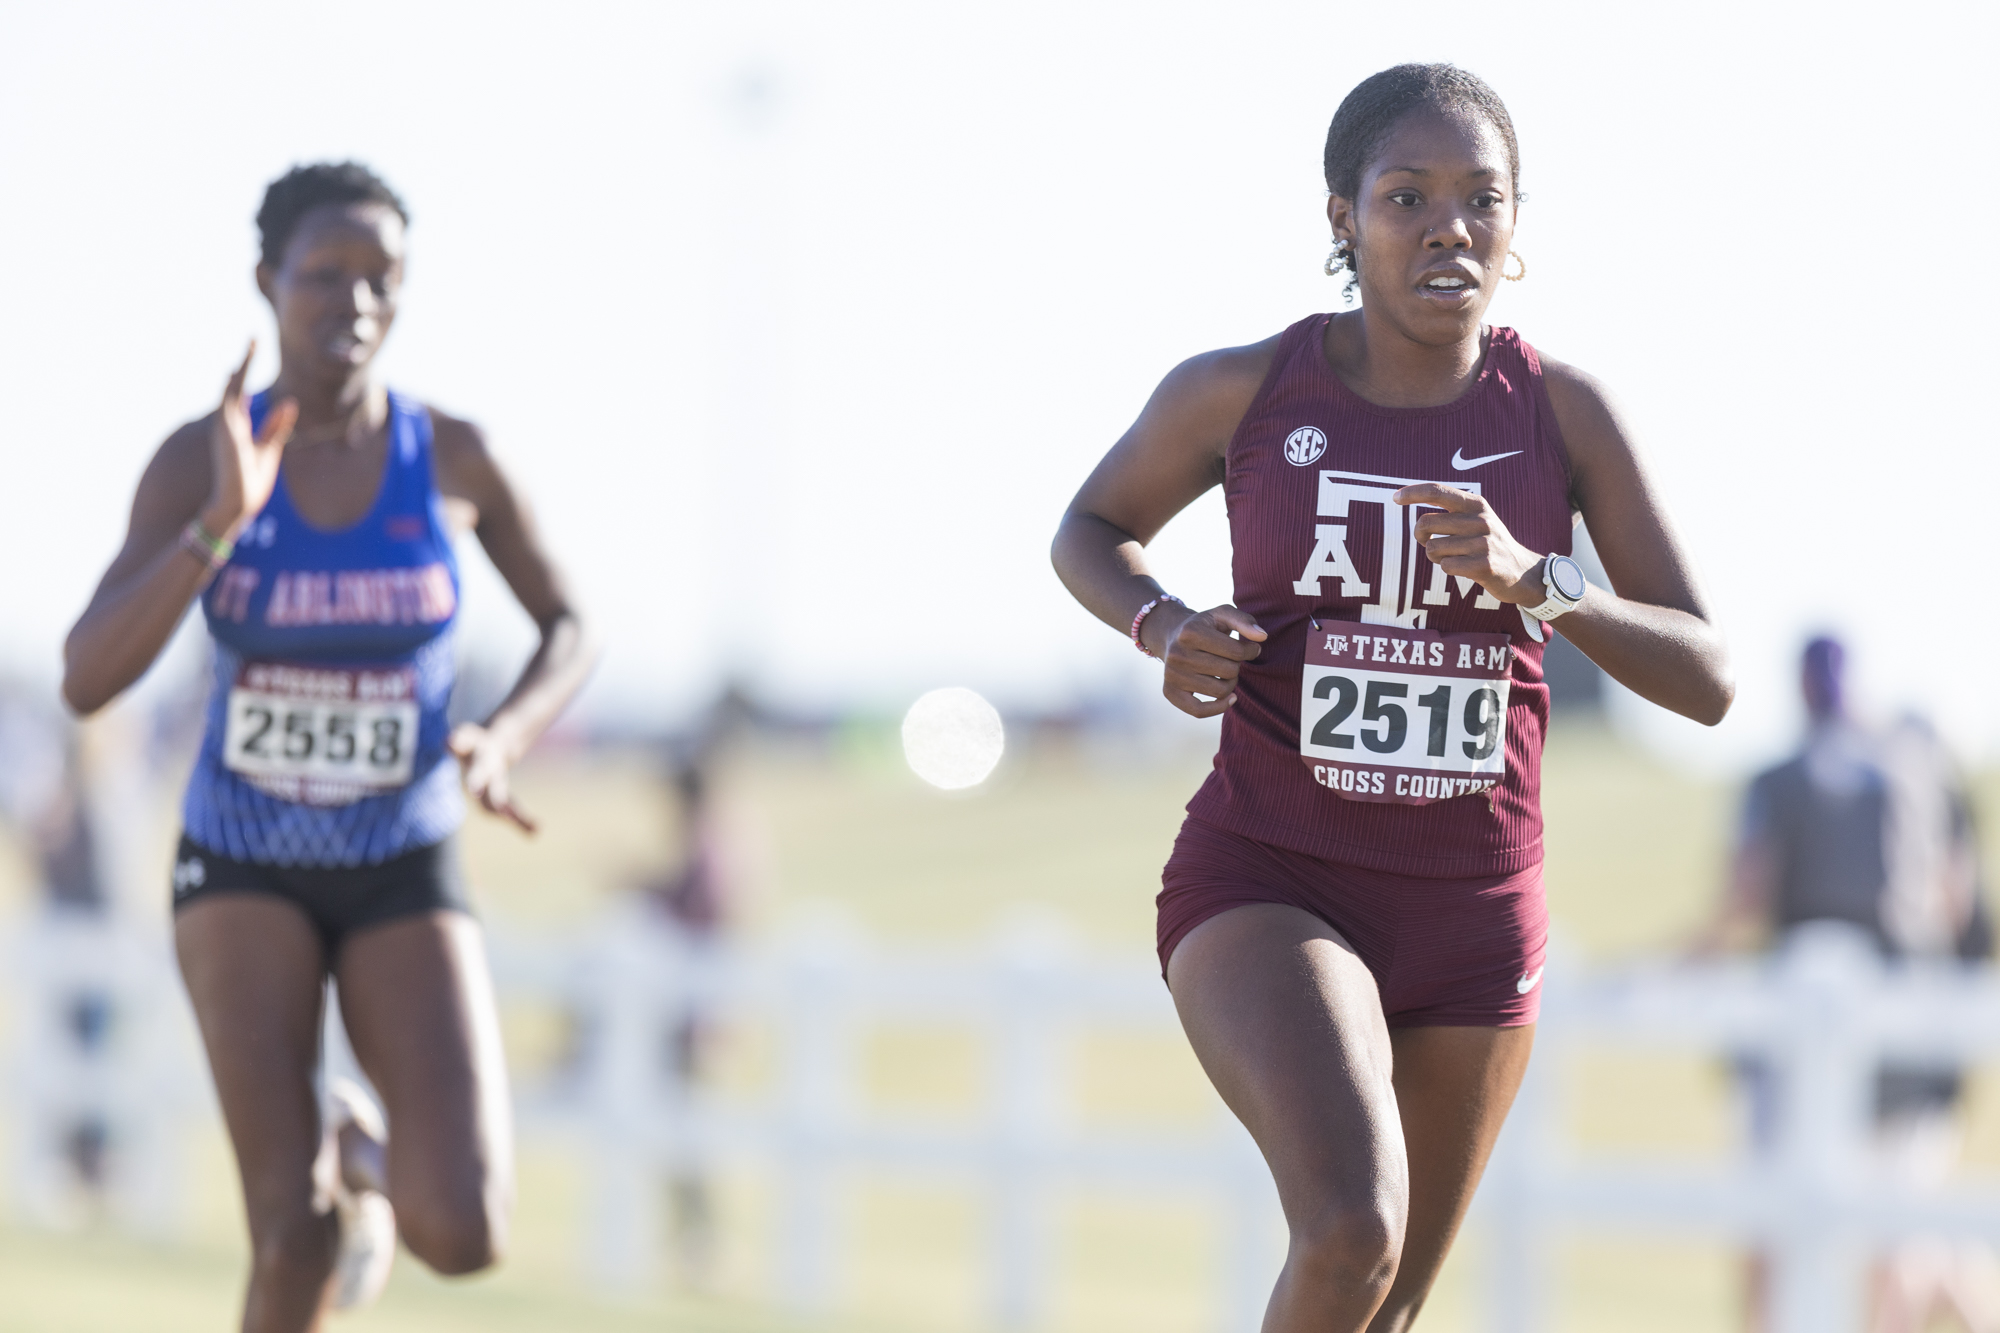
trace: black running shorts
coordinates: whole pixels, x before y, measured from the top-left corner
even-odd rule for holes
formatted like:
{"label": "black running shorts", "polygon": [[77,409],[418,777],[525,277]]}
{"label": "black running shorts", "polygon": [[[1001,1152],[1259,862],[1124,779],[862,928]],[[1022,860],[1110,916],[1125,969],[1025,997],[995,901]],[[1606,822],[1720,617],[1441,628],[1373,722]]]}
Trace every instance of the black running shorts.
{"label": "black running shorts", "polygon": [[286,867],[233,860],[210,851],[182,835],[173,870],[173,905],[176,912],[193,902],[219,894],[267,894],[291,903],[303,911],[320,936],[331,966],[346,938],[361,930],[396,918],[438,910],[471,912],[455,837],[393,857],[376,865],[357,867]]}

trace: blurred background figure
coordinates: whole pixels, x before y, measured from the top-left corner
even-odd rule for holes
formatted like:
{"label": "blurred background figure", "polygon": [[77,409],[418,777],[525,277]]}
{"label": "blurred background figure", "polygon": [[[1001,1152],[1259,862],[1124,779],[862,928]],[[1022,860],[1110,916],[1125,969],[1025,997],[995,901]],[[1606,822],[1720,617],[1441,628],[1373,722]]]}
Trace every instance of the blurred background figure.
{"label": "blurred background figure", "polygon": [[[673,870],[642,887],[647,899],[691,949],[710,954],[726,943],[735,920],[739,883],[726,824],[715,796],[717,770],[744,727],[754,721],[753,707],[738,686],[726,688],[689,735],[666,745],[665,793],[679,860]],[[670,1237],[676,1274],[688,1287],[707,1291],[715,1286],[719,1245],[713,1183],[698,1163],[689,1162],[671,1170],[668,1181]],[[697,1095],[711,1075],[718,1035],[715,1018],[697,1002],[681,1010],[666,1036],[665,1057],[673,1085],[689,1096]]]}
{"label": "blurred background figure", "polygon": [[[106,910],[107,901],[84,788],[77,731],[33,693],[0,689],[0,798],[0,815],[22,832],[40,888],[38,910],[45,914],[95,914]],[[106,1116],[86,1098],[75,1104],[39,1099],[22,1127],[16,1169],[27,1184],[30,1209],[43,1218],[94,1216],[102,1210],[109,1134]],[[56,1030],[38,1034],[42,1041],[65,1047],[70,1058],[87,1063],[102,1051],[112,1012],[107,997],[94,988],[80,986],[54,998],[43,1012]]]}
{"label": "blurred background figure", "polygon": [[[59,914],[101,914],[109,908],[78,755],[81,748],[73,743],[57,752],[63,757],[53,779],[24,824],[30,829],[43,889],[43,911]],[[54,1123],[43,1123],[32,1131],[57,1151],[48,1158],[68,1164],[71,1180],[45,1182],[58,1195],[68,1185],[89,1214],[101,1212],[108,1183],[106,1158],[110,1139],[109,1119],[98,1106],[55,1107]],[[57,1010],[62,1033],[78,1059],[88,1062],[101,1055],[110,1031],[114,1005],[103,991],[85,984],[63,996]]]}
{"label": "blurred background figure", "polygon": [[[1758,774],[1749,787],[1726,895],[1695,947],[1702,955],[1730,947],[1780,951],[1799,928],[1832,921],[1863,932],[1885,959],[1897,961],[1983,960],[1992,954],[1993,932],[1984,900],[1969,794],[1952,758],[1928,722],[1913,714],[1879,727],[1859,719],[1848,698],[1845,648],[1836,638],[1816,637],[1803,650],[1800,681],[1808,722],[1804,746],[1795,756]],[[2000,1264],[1984,1244],[1925,1237],[1905,1242],[1883,1258],[1878,1272],[1872,1333],[1919,1333],[1935,1314],[1952,1313],[1973,1333],[2000,1330]],[[1880,1168],[1887,1177],[1917,1187],[1941,1185],[1958,1163],[1963,1075],[1956,1067],[1890,1060],[1877,1074],[1875,1106]],[[1759,1058],[1738,1062],[1752,1150],[1761,1156],[1774,1150],[1784,1089],[1774,1068]],[[1753,1253],[1747,1264],[1747,1327],[1755,1332],[1766,1327],[1767,1257]]]}
{"label": "blurred background figure", "polygon": [[130,956],[119,943],[145,931],[143,913],[119,888],[147,846],[116,826],[121,813],[142,802],[157,759],[158,720],[136,709],[80,726],[62,714],[45,692],[0,679],[0,835],[12,842],[26,888],[6,962],[9,978],[20,990],[12,1026],[18,1052],[8,1103],[9,1166],[26,1215],[40,1224],[64,1228],[106,1220],[157,1230],[173,1216],[174,1148],[158,1131],[178,1109],[170,1092],[159,1096],[156,1116],[120,1103],[119,1086],[138,1076],[152,1057],[150,1017],[134,999],[149,960]]}

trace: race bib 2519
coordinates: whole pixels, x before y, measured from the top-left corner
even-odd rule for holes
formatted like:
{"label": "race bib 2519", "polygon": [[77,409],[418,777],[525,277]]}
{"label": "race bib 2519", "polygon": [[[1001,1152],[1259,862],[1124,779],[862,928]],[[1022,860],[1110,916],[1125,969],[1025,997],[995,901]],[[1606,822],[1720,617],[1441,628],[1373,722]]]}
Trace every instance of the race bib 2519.
{"label": "race bib 2519", "polygon": [[1309,621],[1301,701],[1299,750],[1315,782],[1344,798],[1381,803],[1422,804],[1491,790],[1504,775],[1511,647],[1504,633],[1459,633],[1334,621]]}

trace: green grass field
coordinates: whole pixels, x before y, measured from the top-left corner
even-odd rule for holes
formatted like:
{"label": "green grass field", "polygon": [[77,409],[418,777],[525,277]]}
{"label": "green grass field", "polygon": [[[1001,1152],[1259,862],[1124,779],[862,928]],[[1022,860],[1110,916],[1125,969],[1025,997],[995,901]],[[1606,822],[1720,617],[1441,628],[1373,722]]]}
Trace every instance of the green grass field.
{"label": "green grass field", "polygon": [[[1115,763],[1058,737],[1020,746],[985,789],[955,797],[925,789],[902,768],[890,728],[856,726],[826,748],[758,748],[737,758],[719,788],[744,887],[743,928],[755,936],[832,907],[886,940],[970,944],[1022,912],[1057,915],[1094,948],[1149,954],[1156,875],[1206,760],[1188,756]],[[979,1328],[979,1216],[972,1196],[949,1189],[864,1180],[848,1200],[853,1231],[839,1323],[804,1323],[776,1312],[768,1260],[768,1181],[730,1177],[718,1189],[721,1241],[710,1295],[655,1291],[616,1299],[598,1288],[580,1251],[581,1164],[554,1147],[532,1143],[523,1151],[517,1233],[510,1262],[492,1277],[444,1283],[405,1259],[381,1305],[342,1323],[372,1330],[714,1330],[718,1333],[851,1329],[938,1333]],[[1586,958],[1607,959],[1672,947],[1704,914],[1719,878],[1733,794],[1667,770],[1591,726],[1559,726],[1548,754],[1549,892],[1559,931]],[[217,1133],[189,1146],[201,1190],[185,1235],[146,1243],[98,1227],[62,1237],[24,1231],[0,1184],[0,1329],[25,1333],[217,1330],[233,1326],[244,1257],[232,1168]],[[490,920],[515,930],[571,922],[673,863],[679,833],[641,755],[559,752],[540,757],[521,774],[521,797],[546,830],[531,842],[492,822],[476,821],[466,837],[468,861]],[[1214,1222],[1191,1200],[1076,1196],[1061,1205],[1053,1329],[1202,1329],[1216,1295]],[[1562,1329],[1598,1333],[1717,1333],[1735,1326],[1733,1260],[1720,1247],[1662,1239],[1579,1238],[1562,1259]],[[1700,1157],[1719,1153],[1728,1139],[1727,1083],[1711,1064],[1603,1055],[1569,1077],[1571,1120],[1582,1143]],[[1214,1102],[1183,1044],[1168,1031],[1148,1040],[1085,1040],[1079,1094],[1085,1120],[1199,1122]],[[872,1105],[969,1117],[982,1097],[977,1049],[967,1033],[919,1026],[871,1034],[865,1083]],[[1476,1232],[1450,1266],[1422,1325],[1433,1333],[1470,1333],[1475,1327]],[[511,1059],[526,1072],[547,1060],[558,1037],[549,1014],[509,1010]],[[2000,1166],[2000,1085],[1980,1079],[1972,1097],[1971,1160]],[[0,891],[19,908],[26,882],[17,852],[0,857]],[[752,1042],[724,1064],[740,1072],[758,1063]]]}

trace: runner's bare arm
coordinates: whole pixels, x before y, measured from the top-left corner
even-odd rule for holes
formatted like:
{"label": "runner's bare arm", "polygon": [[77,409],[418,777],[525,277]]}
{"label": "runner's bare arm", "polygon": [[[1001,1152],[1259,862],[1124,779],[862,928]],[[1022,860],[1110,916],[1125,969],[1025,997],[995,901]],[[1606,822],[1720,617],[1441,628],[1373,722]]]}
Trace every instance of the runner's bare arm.
{"label": "runner's bare arm", "polygon": [[[1545,359],[1545,380],[1571,464],[1573,492],[1613,589],[1591,588],[1582,604],[1552,624],[1607,673],[1648,700],[1707,725],[1719,723],[1734,698],[1734,682],[1723,637],[1712,621],[1693,569],[1618,415],[1594,380],[1574,369]],[[1472,578],[1501,601],[1538,606],[1546,596],[1538,571],[1542,555],[1514,540],[1484,498],[1445,484],[1404,487],[1397,500],[1440,507],[1420,517],[1414,528],[1430,559],[1452,575]]]}
{"label": "runner's bare arm", "polygon": [[1552,624],[1612,677],[1649,700],[1708,726],[1721,722],[1734,700],[1735,682],[1725,639],[1716,624],[1694,569],[1626,425],[1601,385],[1588,375],[1559,362],[1545,361],[1545,382],[1570,457],[1575,497],[1615,596],[1587,596],[1583,605]]}
{"label": "runner's bare arm", "polygon": [[506,816],[531,833],[535,825],[511,800],[507,773],[562,711],[586,680],[596,661],[597,645],[542,540],[525,502],[493,457],[476,425],[432,409],[437,476],[440,494],[469,506],[476,515],[474,530],[490,559],[540,631],[540,644],[507,697],[482,724],[463,724],[454,730],[450,746],[460,760],[467,789],[488,811]]}
{"label": "runner's bare arm", "polygon": [[145,673],[172,636],[188,606],[210,577],[206,566],[177,544],[178,533],[198,514],[209,489],[205,421],[181,427],[160,446],[140,480],[131,509],[125,540],[65,641],[62,695],[69,707],[83,717],[98,711]]}
{"label": "runner's bare arm", "polygon": [[219,410],[174,432],[155,453],[137,488],[124,543],[65,642],[64,700],[81,716],[96,712],[143,675],[166,645],[190,603],[210,579],[208,566],[177,544],[180,531],[197,516],[212,536],[233,541],[244,521],[261,509],[275,484],[285,442],[296,419],[297,406],[288,399],[273,407],[261,432],[252,432],[244,385],[255,343],[227,382]]}
{"label": "runner's bare arm", "polygon": [[[1085,608],[1123,633],[1135,615],[1163,590],[1148,572],[1142,550],[1175,515],[1223,479],[1227,445],[1264,380],[1278,341],[1274,338],[1258,344],[1206,353],[1186,361],[1167,375],[1137,419],[1086,480],[1062,520],[1050,553],[1059,578]],[[1255,658],[1265,634],[1248,615],[1228,604],[1200,612],[1168,602],[1147,617],[1141,634],[1150,650],[1166,660],[1163,694],[1180,709],[1198,717],[1214,716],[1230,705],[1241,662]]]}

